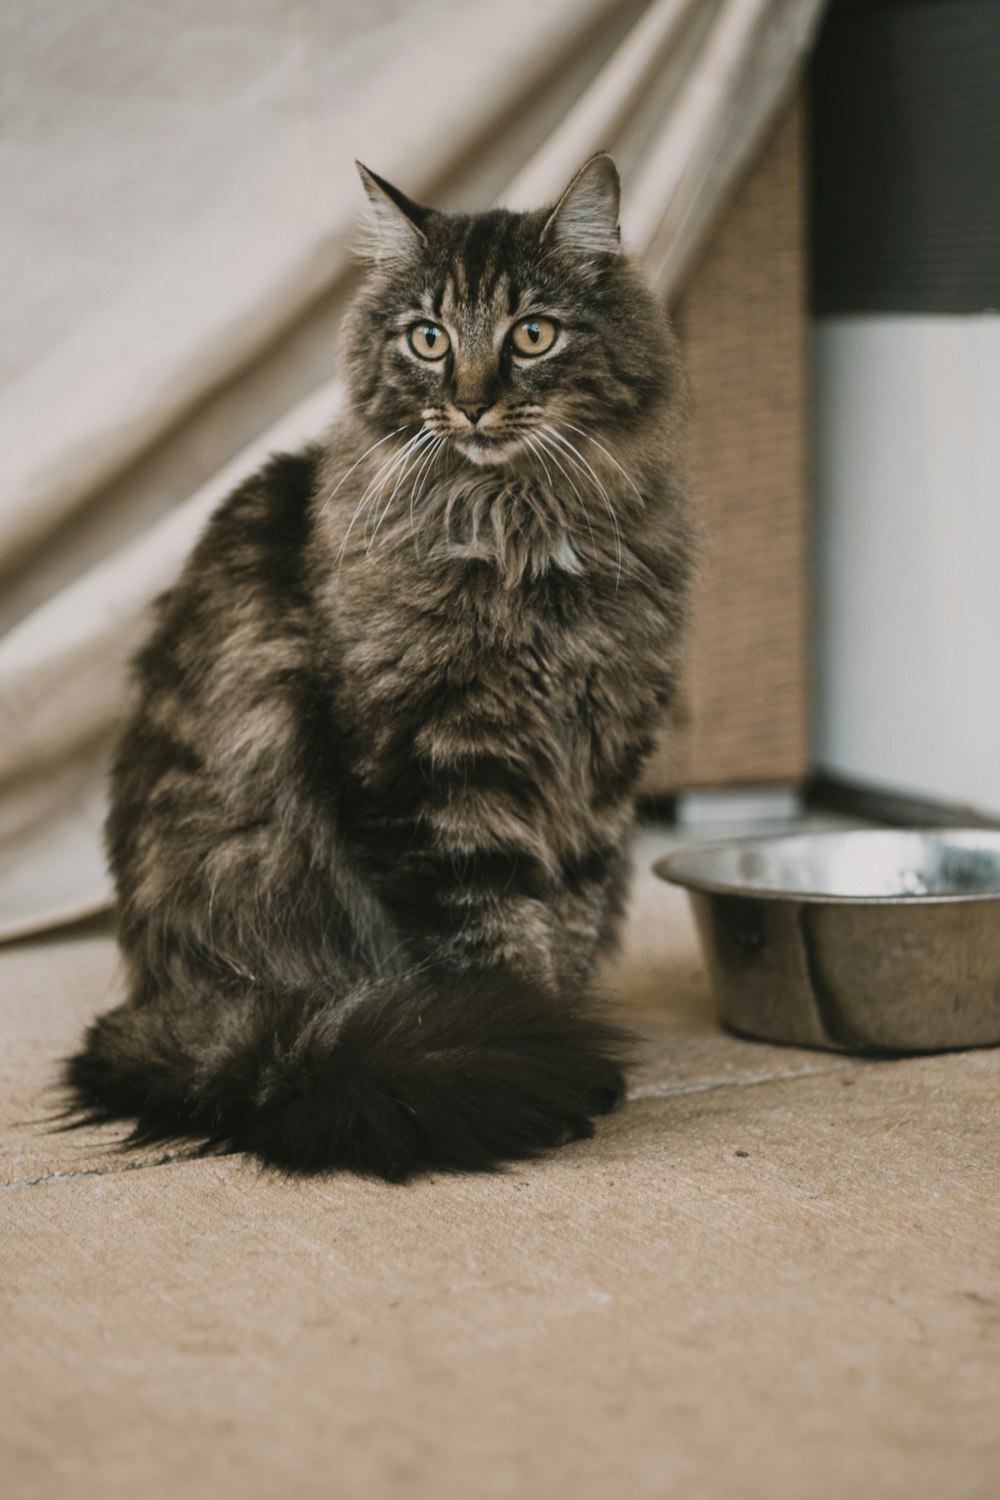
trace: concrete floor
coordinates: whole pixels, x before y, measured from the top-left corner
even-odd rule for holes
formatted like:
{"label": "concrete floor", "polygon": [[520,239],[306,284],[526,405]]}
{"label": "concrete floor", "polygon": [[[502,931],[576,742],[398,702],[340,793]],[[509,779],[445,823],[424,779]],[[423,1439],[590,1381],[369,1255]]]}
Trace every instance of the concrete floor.
{"label": "concrete floor", "polygon": [[[0,1381],[0,1489],[8,1500],[186,1497],[401,1500],[618,1500],[618,1496],[694,1500],[994,1500],[1000,1493],[1000,1050],[877,1063],[744,1041],[719,1030],[683,895],[642,874],[637,882],[627,942],[613,979],[626,1013],[649,1040],[625,1110],[601,1123],[596,1139],[489,1178],[437,1176],[400,1189],[344,1177],[297,1183],[262,1174],[240,1157],[181,1162],[163,1154],[116,1155],[112,1129],[58,1136],[41,1124],[52,1066],[114,989],[115,951],[103,922],[0,950],[2,1054],[0,1272],[4,1303]],[[666,836],[647,832],[638,853],[645,870]]]}

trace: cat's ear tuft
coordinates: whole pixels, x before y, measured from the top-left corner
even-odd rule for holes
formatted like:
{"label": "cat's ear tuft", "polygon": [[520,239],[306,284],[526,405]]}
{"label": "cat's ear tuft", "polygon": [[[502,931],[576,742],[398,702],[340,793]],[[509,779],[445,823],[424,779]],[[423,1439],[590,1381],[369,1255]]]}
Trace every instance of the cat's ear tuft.
{"label": "cat's ear tuft", "polygon": [[419,248],[426,246],[427,240],[422,225],[430,211],[412,201],[397,189],[358,161],[356,165],[371,207],[374,232],[373,256],[377,260],[408,258]]}
{"label": "cat's ear tuft", "polygon": [[591,157],[575,175],[546,222],[542,236],[543,240],[550,239],[564,248],[586,259],[594,260],[601,256],[616,255],[620,248],[619,210],[620,206],[620,182],[617,169],[610,155],[602,152]]}

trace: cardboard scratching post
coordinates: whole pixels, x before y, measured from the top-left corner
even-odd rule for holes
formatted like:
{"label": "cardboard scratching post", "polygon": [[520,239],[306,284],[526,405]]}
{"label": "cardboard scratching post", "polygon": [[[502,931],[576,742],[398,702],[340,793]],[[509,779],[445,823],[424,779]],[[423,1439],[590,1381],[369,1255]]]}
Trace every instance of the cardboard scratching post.
{"label": "cardboard scratching post", "polygon": [[800,94],[785,110],[689,280],[674,313],[696,397],[690,447],[692,484],[699,497],[705,540],[682,694],[643,785],[647,796],[715,786],[801,782],[808,770],[806,638],[807,409],[808,405],[803,102]]}

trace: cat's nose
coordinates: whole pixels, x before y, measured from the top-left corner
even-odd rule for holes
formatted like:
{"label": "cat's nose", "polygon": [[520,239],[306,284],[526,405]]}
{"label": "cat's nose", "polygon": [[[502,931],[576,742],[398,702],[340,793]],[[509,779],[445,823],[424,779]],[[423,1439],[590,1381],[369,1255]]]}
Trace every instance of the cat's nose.
{"label": "cat's nose", "polygon": [[488,410],[491,403],[487,402],[461,401],[457,400],[453,404],[464,413],[473,424],[477,423],[484,412]]}

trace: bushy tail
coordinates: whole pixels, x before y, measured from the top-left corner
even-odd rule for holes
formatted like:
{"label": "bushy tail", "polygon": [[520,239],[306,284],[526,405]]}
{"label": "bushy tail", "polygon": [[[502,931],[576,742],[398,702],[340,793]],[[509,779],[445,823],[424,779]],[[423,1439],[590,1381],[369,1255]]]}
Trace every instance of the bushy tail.
{"label": "bushy tail", "polygon": [[337,1002],[304,992],[249,996],[233,1004],[192,1006],[172,1012],[155,1005],[123,1006],[98,1019],[88,1032],[83,1050],[68,1062],[66,1076],[76,1104],[91,1119],[136,1118],[135,1142],[182,1136],[200,1138],[213,1147],[249,1151],[274,1167],[303,1174],[342,1168],[399,1182],[427,1169],[482,1170],[593,1133],[592,1115],[610,1110],[621,1097],[629,1037],[601,1016],[591,996],[560,997],[518,976],[476,972],[436,977],[418,973],[365,983]]}

